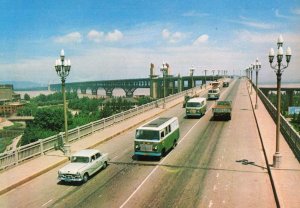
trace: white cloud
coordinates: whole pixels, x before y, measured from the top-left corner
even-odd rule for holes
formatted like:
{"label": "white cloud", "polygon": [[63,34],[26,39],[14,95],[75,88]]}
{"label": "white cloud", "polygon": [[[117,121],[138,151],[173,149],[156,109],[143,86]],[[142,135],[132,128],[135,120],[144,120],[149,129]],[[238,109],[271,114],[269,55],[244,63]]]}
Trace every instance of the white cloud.
{"label": "white cloud", "polygon": [[172,33],[167,29],[163,29],[162,34],[163,39],[167,40],[170,43],[177,43],[181,41],[185,36],[184,34],[180,32],[176,32]]}
{"label": "white cloud", "polygon": [[200,36],[193,42],[193,45],[199,45],[208,41],[209,37],[207,34],[204,34]]}
{"label": "white cloud", "polygon": [[91,30],[87,35],[87,37],[90,41],[99,42],[103,39],[104,35],[104,32],[99,32],[95,30]]}
{"label": "white cloud", "polygon": [[293,9],[292,12],[293,14],[300,15],[300,8],[295,8],[297,9]]}
{"label": "white cloud", "polygon": [[275,16],[279,18],[291,19],[292,17],[291,16],[287,16],[280,14],[278,9],[276,9],[275,12]]}
{"label": "white cloud", "polygon": [[122,32],[118,31],[120,30],[115,29],[113,32],[109,32],[106,36],[106,40],[110,42],[114,42],[119,41],[123,38],[123,36]]}
{"label": "white cloud", "polygon": [[[279,37],[280,34],[278,33],[262,33],[254,32],[246,30],[239,30],[241,31],[236,31],[236,35],[237,37],[236,41],[240,41],[256,43],[272,43],[276,44],[278,36]],[[300,45],[300,40],[298,34],[292,33],[284,33],[282,34],[284,41],[284,43],[286,43],[294,45]]]}
{"label": "white cloud", "polygon": [[259,29],[273,29],[276,27],[272,24],[268,24],[263,22],[258,22],[253,20],[247,19],[249,18],[243,17],[241,15],[240,19],[242,20],[229,20],[229,22],[237,23],[240,24],[251,27]]}
{"label": "white cloud", "polygon": [[207,13],[202,13],[192,10],[194,11],[189,11],[185,13],[182,14],[182,16],[189,17],[198,17],[209,16],[209,14]]}
{"label": "white cloud", "polygon": [[164,39],[168,39],[170,37],[170,33],[169,30],[165,29],[164,28],[162,32],[162,36]]}
{"label": "white cloud", "polygon": [[67,34],[67,35],[55,37],[54,40],[55,42],[60,43],[80,43],[82,41],[82,37],[80,33],[78,32],[74,32]]}

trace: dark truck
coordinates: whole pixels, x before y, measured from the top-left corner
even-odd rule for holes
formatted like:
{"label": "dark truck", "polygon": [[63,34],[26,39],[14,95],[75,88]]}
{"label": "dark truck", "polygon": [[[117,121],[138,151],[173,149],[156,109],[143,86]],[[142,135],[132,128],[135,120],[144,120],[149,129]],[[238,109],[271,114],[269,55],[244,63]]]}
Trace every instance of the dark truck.
{"label": "dark truck", "polygon": [[212,109],[214,119],[219,118],[228,119],[226,120],[231,120],[232,103],[232,101],[216,101],[216,103],[214,107]]}
{"label": "dark truck", "polygon": [[223,87],[228,87],[229,86],[229,82],[228,81],[224,81],[223,83]]}

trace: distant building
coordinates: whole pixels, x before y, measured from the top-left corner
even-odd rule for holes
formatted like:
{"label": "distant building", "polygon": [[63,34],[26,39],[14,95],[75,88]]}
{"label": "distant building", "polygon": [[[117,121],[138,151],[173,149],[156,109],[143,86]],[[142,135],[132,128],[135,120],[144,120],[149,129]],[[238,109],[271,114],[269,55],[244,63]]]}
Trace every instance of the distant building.
{"label": "distant building", "polygon": [[15,93],[13,90],[13,85],[10,85],[6,84],[8,85],[0,85],[0,102],[7,101],[7,100],[10,101],[19,101],[21,98],[20,94]]}
{"label": "distant building", "polygon": [[24,103],[14,102],[8,102],[10,103],[6,103],[2,105],[0,105],[0,115],[4,115],[8,116],[14,114],[12,113],[16,113],[18,109],[20,109],[25,105]]}
{"label": "distant building", "polygon": [[13,85],[8,85],[8,84],[6,85],[0,85],[0,115],[5,115],[7,116],[12,114],[16,112],[16,111],[24,106],[24,104],[19,102],[21,98],[20,94],[15,93],[13,90]]}

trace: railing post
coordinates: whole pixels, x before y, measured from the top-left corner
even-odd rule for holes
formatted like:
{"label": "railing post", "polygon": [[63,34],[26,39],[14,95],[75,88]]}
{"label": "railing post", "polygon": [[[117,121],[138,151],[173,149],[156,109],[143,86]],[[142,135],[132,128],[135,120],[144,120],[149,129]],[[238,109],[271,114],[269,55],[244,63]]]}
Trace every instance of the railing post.
{"label": "railing post", "polygon": [[115,113],[113,116],[113,126],[115,123]]}
{"label": "railing post", "polygon": [[17,166],[19,161],[17,160],[19,160],[18,155],[18,148],[16,148],[14,154],[15,152],[15,163]]}
{"label": "railing post", "polygon": [[80,127],[77,127],[77,139],[80,139]]}
{"label": "railing post", "polygon": [[105,117],[103,120],[103,129],[105,129]]}
{"label": "railing post", "polygon": [[91,132],[93,135],[94,131],[94,122],[92,122],[91,125],[91,130],[92,128]]}
{"label": "railing post", "polygon": [[125,114],[123,110],[122,115],[122,121],[124,121],[124,114]]}
{"label": "railing post", "polygon": [[41,155],[44,155],[44,150],[43,143],[43,139],[39,139],[40,145]]}

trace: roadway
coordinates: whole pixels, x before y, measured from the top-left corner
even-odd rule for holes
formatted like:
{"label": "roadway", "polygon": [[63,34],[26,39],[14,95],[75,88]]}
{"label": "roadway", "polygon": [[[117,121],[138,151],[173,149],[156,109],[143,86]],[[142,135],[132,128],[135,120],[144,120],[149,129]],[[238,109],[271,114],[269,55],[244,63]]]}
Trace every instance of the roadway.
{"label": "roadway", "polygon": [[214,101],[208,101],[208,111],[202,118],[186,119],[182,105],[178,105],[164,112],[161,116],[175,116],[179,117],[181,137],[177,147],[159,161],[152,158],[137,161],[133,156],[133,148],[134,128],[96,147],[103,152],[108,152],[111,159],[109,166],[94,176],[85,184],[63,184],[57,183],[57,171],[62,165],[0,196],[0,207],[276,207],[273,193],[267,170],[251,105],[244,80],[237,80],[227,88],[222,89],[222,97],[233,100],[233,115],[231,121],[215,121],[211,119],[212,115],[211,110]]}

